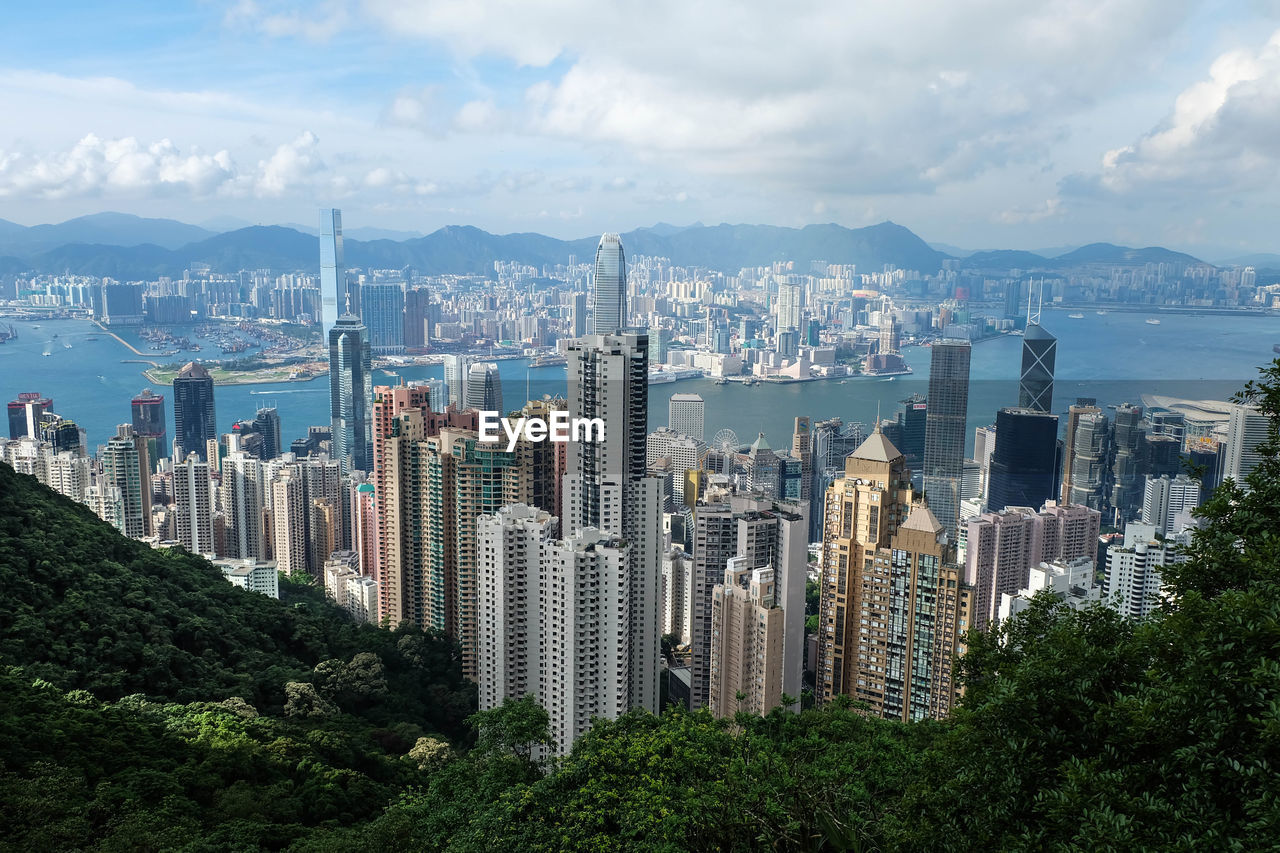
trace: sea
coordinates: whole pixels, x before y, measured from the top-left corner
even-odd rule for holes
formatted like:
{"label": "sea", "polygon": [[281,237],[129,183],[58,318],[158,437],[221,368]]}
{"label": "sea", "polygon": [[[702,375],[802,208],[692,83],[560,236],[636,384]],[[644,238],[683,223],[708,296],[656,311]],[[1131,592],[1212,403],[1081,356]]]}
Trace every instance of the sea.
{"label": "sea", "polygon": [[[1053,410],[1063,414],[1078,397],[1093,397],[1099,405],[1140,404],[1143,394],[1225,401],[1277,357],[1272,347],[1280,343],[1280,316],[1160,314],[1158,326],[1147,322],[1155,313],[1083,310],[1083,317],[1072,318],[1066,310],[1046,310],[1041,324],[1058,338]],[[149,384],[138,358],[167,362],[182,358],[134,354],[87,320],[7,321],[17,327],[19,338],[0,345],[0,401],[14,400],[20,392],[35,391],[53,399],[54,411],[85,428],[91,449],[105,443],[119,424],[131,421],[130,400]],[[872,424],[878,415],[893,418],[902,400],[914,393],[927,394],[930,349],[908,346],[903,354],[914,373],[893,378],[855,378],[776,385],[717,385],[708,378],[649,385],[649,429],[667,424],[667,402],[673,393],[697,392],[705,399],[705,440],[712,445],[754,442],[761,433],[774,449],[789,448],[795,416],[808,416],[816,421],[835,417]],[[305,434],[308,426],[329,424],[329,394],[326,376],[309,381],[215,387],[218,428],[228,432],[235,421],[252,417],[259,408],[276,407],[286,442]],[[970,450],[974,428],[992,423],[999,408],[1017,404],[1022,338],[1002,335],[973,345],[968,413]],[[534,368],[524,359],[498,361],[506,408],[516,407],[524,400],[566,393],[565,367]],[[442,366],[407,366],[375,370],[375,385],[442,377]],[[134,329],[114,331],[146,354],[151,350]],[[166,397],[171,439],[173,419],[170,387],[151,388]],[[193,329],[170,329],[179,336],[193,334]]]}

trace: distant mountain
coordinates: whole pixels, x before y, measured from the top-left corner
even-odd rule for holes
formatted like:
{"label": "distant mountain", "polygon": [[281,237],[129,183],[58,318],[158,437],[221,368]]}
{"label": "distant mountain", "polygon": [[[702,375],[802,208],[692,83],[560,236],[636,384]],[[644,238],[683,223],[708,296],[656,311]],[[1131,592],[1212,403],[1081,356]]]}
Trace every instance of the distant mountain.
{"label": "distant mountain", "polygon": [[1200,264],[1204,262],[1190,255],[1158,247],[1151,247],[1139,249],[1117,246],[1107,243],[1093,243],[1054,258],[1053,262],[1057,267],[1077,266],[1089,264],[1136,265],[1151,263],[1171,263]]}
{"label": "distant mountain", "polygon": [[945,243],[929,241],[928,245],[935,250],[957,258],[964,258],[976,253],[975,250],[961,248]]}
{"label": "distant mountain", "polygon": [[[971,252],[944,244],[930,245],[904,226],[888,221],[854,230],[830,223],[799,228],[737,224],[675,226],[664,222],[622,234],[627,254],[665,257],[682,266],[727,271],[791,261],[803,272],[811,260],[855,265],[863,272],[876,272],[888,265],[924,273],[936,272],[947,257],[960,257],[962,268],[976,270],[1055,270],[1090,264],[1138,265],[1150,262],[1201,263],[1192,256],[1157,247],[1137,249],[1096,242],[1055,257],[1015,250]],[[83,217],[60,224],[26,227],[0,220],[0,274],[28,271],[108,276],[130,280],[179,275],[194,264],[206,264],[219,272],[244,269],[315,270],[319,267],[315,228],[254,225],[221,233],[175,221],[109,213]],[[346,265],[353,268],[413,269],[422,274],[482,274],[492,271],[494,261],[507,260],[538,266],[566,263],[571,255],[584,263],[593,259],[599,236],[566,241],[535,233],[493,234],[471,226],[448,226],[424,236],[405,237],[413,232],[361,227],[345,232]],[[225,217],[205,224],[232,224],[236,221]]]}
{"label": "distant mountain", "polygon": [[62,246],[75,243],[99,244],[126,247],[150,244],[173,249],[213,236],[214,232],[192,225],[168,219],[150,219],[127,214],[107,212],[75,218],[58,224],[49,224],[27,227],[17,226],[19,230],[0,227],[0,253],[27,257]]}

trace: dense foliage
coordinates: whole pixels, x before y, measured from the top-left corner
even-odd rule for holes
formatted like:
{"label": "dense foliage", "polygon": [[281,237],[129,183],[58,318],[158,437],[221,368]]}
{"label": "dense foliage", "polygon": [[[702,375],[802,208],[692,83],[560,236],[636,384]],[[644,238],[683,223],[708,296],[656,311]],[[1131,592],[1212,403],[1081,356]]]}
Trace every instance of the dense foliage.
{"label": "dense foliage", "polygon": [[[436,637],[352,627],[308,589],[290,586],[288,605],[231,594],[207,565],[189,556],[157,554],[123,540],[87,515],[0,467],[0,562],[13,595],[0,609],[0,730],[0,844],[29,849],[556,850],[1201,850],[1275,849],[1280,829],[1280,361],[1242,395],[1272,417],[1272,437],[1245,489],[1228,482],[1206,505],[1186,562],[1165,572],[1170,596],[1156,615],[1139,623],[1102,608],[1076,612],[1046,597],[990,635],[973,637],[959,672],[967,689],[962,708],[944,723],[904,724],[866,717],[846,703],[793,715],[715,720],[705,713],[634,714],[595,727],[563,761],[539,760],[546,737],[546,714],[528,699],[471,717],[475,742],[457,750],[420,732],[457,736],[456,720],[470,700]],[[41,525],[52,519],[73,526],[64,540]]]}

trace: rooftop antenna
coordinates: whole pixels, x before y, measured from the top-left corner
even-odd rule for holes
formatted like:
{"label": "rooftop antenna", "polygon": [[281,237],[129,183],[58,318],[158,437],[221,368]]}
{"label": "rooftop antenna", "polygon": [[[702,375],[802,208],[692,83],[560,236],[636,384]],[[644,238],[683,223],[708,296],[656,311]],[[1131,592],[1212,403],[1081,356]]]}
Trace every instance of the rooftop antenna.
{"label": "rooftop antenna", "polygon": [[1043,298],[1043,276],[1040,281],[1039,295],[1039,299],[1034,310],[1032,308],[1032,300],[1035,290],[1035,286],[1034,282],[1029,281],[1028,294],[1027,321],[1027,326],[1040,324]]}

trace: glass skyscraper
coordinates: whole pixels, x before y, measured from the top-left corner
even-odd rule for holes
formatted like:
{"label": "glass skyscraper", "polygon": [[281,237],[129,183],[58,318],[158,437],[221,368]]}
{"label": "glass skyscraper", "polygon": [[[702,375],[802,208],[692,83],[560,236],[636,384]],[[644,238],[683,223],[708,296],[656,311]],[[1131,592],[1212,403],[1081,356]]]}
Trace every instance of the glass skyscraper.
{"label": "glass skyscraper", "polygon": [[591,330],[592,334],[603,335],[615,334],[626,327],[627,320],[626,289],[626,267],[625,256],[619,234],[606,232],[601,238],[598,246],[594,268],[593,289],[593,304]]}
{"label": "glass skyscraper", "polygon": [[321,318],[323,339],[327,339],[339,316],[348,311],[359,315],[359,306],[353,299],[351,305],[347,304],[347,290],[343,246],[341,215],[340,209],[320,209],[320,262]]}
{"label": "glass skyscraper", "polygon": [[988,491],[988,511],[997,512],[1011,506],[1025,506],[1037,509],[1055,496],[1058,422],[1056,415],[1029,408],[1003,408],[997,413],[995,446],[991,457]]}
{"label": "glass skyscraper", "polygon": [[196,453],[202,461],[207,461],[206,441],[216,438],[216,417],[214,405],[214,384],[208,370],[200,363],[192,362],[184,366],[173,382],[176,451],[175,462],[185,461],[189,453]]}
{"label": "glass skyscraper", "polygon": [[923,470],[923,486],[930,507],[948,535],[955,538],[958,523],[964,460],[971,349],[969,341],[943,338],[932,345],[926,420]]}
{"label": "glass skyscraper", "polygon": [[504,412],[501,381],[497,363],[470,363],[465,386],[465,408],[480,411],[491,411]]}
{"label": "glass skyscraper", "polygon": [[366,284],[361,289],[361,317],[367,326],[372,352],[377,355],[400,355],[405,351],[404,328],[405,294],[401,282]]}
{"label": "glass skyscraper", "polygon": [[1056,338],[1038,323],[1029,323],[1024,331],[1019,391],[1019,406],[1042,412],[1052,412],[1053,381],[1056,356]]}
{"label": "glass skyscraper", "polygon": [[345,314],[338,318],[328,335],[330,368],[331,420],[333,451],[343,475],[352,470],[371,471],[372,457],[371,409],[372,401],[372,380],[371,351],[367,329],[357,316]]}

